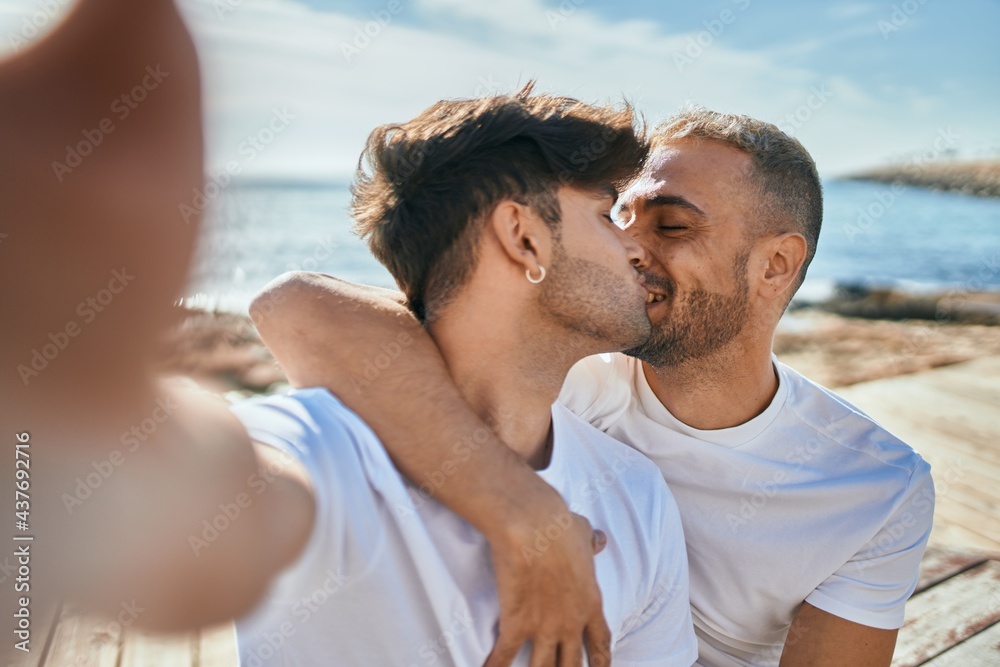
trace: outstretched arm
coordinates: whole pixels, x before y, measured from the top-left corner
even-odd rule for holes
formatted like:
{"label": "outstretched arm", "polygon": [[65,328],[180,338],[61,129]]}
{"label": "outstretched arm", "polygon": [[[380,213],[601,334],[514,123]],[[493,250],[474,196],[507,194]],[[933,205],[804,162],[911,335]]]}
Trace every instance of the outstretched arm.
{"label": "outstretched arm", "polygon": [[588,521],[574,514],[572,526],[539,555],[535,545],[538,531],[552,525],[553,517],[570,514],[561,497],[495,436],[494,432],[465,404],[431,338],[402,303],[400,293],[352,284],[324,275],[297,272],[281,275],[257,296],[250,311],[257,328],[295,386],[326,386],[372,427],[386,447],[397,467],[427,492],[478,528],[491,543],[501,608],[500,636],[488,665],[508,665],[525,641],[533,641],[534,665],[579,665],[584,643],[594,666],[608,664],[610,634],[603,616],[593,567],[594,536]]}
{"label": "outstretched arm", "polygon": [[[6,442],[17,441],[19,509],[25,514],[16,534],[11,515],[4,519],[5,533],[31,536],[30,589],[3,586],[4,615],[15,596],[28,594],[37,619],[58,599],[72,598],[92,609],[119,609],[125,603],[138,612],[137,624],[178,630],[223,621],[250,609],[272,578],[298,551],[309,533],[313,500],[301,470],[274,462],[271,448],[256,448],[222,401],[154,380],[152,371],[160,335],[176,314],[171,305],[182,289],[198,229],[179,213],[203,181],[199,67],[190,37],[171,0],[81,0],[55,32],[0,64],[0,309],[4,314],[0,352],[1,431]],[[250,477],[275,467],[267,493],[239,506]],[[242,511],[226,530],[213,533],[204,528],[235,503]],[[14,481],[14,456],[4,456],[2,479]]]}

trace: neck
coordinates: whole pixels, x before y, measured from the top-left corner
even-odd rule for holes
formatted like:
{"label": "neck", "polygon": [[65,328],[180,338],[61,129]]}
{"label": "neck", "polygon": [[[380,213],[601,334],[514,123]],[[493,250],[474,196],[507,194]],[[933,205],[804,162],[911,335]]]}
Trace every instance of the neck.
{"label": "neck", "polygon": [[558,395],[569,369],[578,357],[553,352],[562,349],[553,339],[552,334],[527,325],[522,316],[523,309],[509,308],[494,302],[478,308],[475,303],[456,302],[448,310],[448,314],[435,320],[428,329],[444,357],[445,362],[463,397],[476,414],[486,422],[503,442],[536,470],[548,466],[551,447],[551,407]]}
{"label": "neck", "polygon": [[668,367],[655,367],[643,362],[644,374],[654,393],[671,414],[686,425],[702,430],[713,430],[738,426],[761,414],[773,400],[778,388],[778,380],[771,358],[771,340],[745,340],[737,339],[714,354],[676,366]]}

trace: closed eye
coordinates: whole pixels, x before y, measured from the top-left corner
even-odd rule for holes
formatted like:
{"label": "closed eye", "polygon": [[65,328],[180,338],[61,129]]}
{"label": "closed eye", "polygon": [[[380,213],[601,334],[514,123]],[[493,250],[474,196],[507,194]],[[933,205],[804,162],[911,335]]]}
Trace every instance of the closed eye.
{"label": "closed eye", "polygon": [[680,231],[688,228],[685,226],[659,226],[658,229],[662,231]]}

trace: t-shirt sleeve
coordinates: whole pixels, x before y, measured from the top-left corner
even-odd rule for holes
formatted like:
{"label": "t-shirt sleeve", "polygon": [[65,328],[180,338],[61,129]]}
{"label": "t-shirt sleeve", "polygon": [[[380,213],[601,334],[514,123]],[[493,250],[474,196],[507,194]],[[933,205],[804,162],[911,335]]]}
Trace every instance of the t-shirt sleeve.
{"label": "t-shirt sleeve", "polygon": [[876,536],[851,559],[813,591],[806,599],[809,604],[834,615],[866,626],[883,629],[898,629],[904,624],[904,605],[915,589],[921,561],[932,526],[935,496],[929,465],[921,459],[912,473],[902,500]]}
{"label": "t-shirt sleeve", "polygon": [[690,610],[689,575],[686,550],[679,512],[672,494],[668,492],[664,494],[660,539],[651,545],[652,552],[658,556],[655,568],[655,577],[645,608],[626,622],[624,634],[614,647],[614,664],[619,667],[649,667],[666,665],[688,667],[698,659],[698,647]]}
{"label": "t-shirt sleeve", "polygon": [[626,407],[631,396],[631,389],[625,376],[626,371],[624,358],[619,354],[599,354],[584,358],[570,369],[559,396],[558,401],[581,418],[600,428],[605,428],[599,422],[619,408]]}
{"label": "t-shirt sleeve", "polygon": [[[313,532],[305,555],[322,545],[332,557],[340,553],[355,522],[348,511],[350,504],[363,505],[371,492],[364,486],[365,474],[354,443],[360,435],[361,424],[327,390],[309,389],[286,395],[248,400],[233,406],[232,411],[243,424],[252,440],[277,449],[293,457],[303,465],[309,477],[316,500],[317,509]],[[251,493],[266,493],[269,476],[265,468],[250,481]]]}

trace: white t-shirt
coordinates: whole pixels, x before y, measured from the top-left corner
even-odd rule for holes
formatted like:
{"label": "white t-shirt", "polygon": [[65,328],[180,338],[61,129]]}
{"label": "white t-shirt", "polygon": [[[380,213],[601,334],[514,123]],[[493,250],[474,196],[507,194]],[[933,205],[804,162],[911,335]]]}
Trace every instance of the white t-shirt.
{"label": "white t-shirt", "polygon": [[[303,463],[313,485],[318,510],[312,534],[298,561],[281,574],[258,609],[236,624],[242,667],[273,665],[305,667],[330,664],[372,667],[481,666],[496,640],[499,610],[488,544],[479,532],[403,478],[393,465],[378,439],[363,421],[324,389],[309,389],[282,396],[247,401],[232,408],[254,440],[289,453]],[[611,635],[616,666],[692,665],[698,654],[690,613],[687,564],[680,521],[674,500],[655,467],[642,456],[590,426],[558,404],[552,408],[554,436],[551,464],[538,474],[560,492],[569,506],[609,534],[608,546],[594,561]],[[457,472],[454,466],[475,456],[476,439],[455,444],[453,459],[441,467],[443,477]],[[536,557],[563,528],[559,517],[555,517],[526,558]],[[527,647],[514,664],[528,665]]]}
{"label": "white t-shirt", "polygon": [[756,418],[733,428],[705,431],[691,428],[672,416],[651,390],[638,360],[618,354],[593,356],[578,363],[570,373],[559,400],[590,423],[648,456],[660,469],[678,503],[686,536],[691,580],[692,615],[699,640],[699,665],[777,665],[791,620],[803,600],[833,615],[875,628],[896,629],[903,624],[904,604],[914,589],[933,517],[934,491],[928,464],[914,451],[846,401],[775,360],[780,385],[770,405]]}

